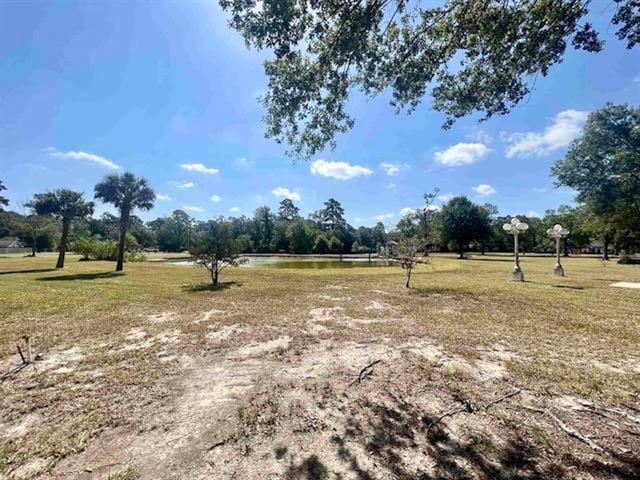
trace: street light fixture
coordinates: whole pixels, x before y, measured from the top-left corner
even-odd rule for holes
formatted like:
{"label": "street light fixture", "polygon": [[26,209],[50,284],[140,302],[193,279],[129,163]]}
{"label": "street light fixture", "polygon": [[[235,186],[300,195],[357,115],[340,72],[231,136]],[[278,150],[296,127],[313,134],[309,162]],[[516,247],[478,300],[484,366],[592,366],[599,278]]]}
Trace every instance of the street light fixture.
{"label": "street light fixture", "polygon": [[529,225],[521,221],[515,216],[510,223],[505,223],[503,226],[503,230],[514,237],[514,250],[515,262],[512,274],[512,281],[524,282],[524,275],[520,267],[519,260],[518,235],[528,229]]}
{"label": "street light fixture", "polygon": [[560,261],[560,240],[565,238],[569,235],[570,231],[567,229],[563,228],[560,224],[556,224],[553,228],[548,229],[546,233],[551,238],[556,240],[556,263],[553,274],[557,276],[561,276],[564,277],[564,271]]}

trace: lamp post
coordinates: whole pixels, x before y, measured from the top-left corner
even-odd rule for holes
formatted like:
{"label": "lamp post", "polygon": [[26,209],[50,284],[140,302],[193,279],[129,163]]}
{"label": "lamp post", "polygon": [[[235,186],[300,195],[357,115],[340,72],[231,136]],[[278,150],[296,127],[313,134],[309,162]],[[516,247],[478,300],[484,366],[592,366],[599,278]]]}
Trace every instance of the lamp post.
{"label": "lamp post", "polygon": [[519,264],[519,258],[518,235],[528,229],[529,225],[521,221],[515,216],[510,223],[505,223],[503,226],[503,230],[514,237],[514,250],[515,262],[512,274],[512,281],[524,282],[524,275]]}
{"label": "lamp post", "polygon": [[547,235],[551,238],[556,240],[556,263],[553,274],[556,276],[560,276],[564,277],[564,271],[560,261],[560,240],[565,238],[569,235],[570,231],[567,229],[563,228],[560,224],[556,224],[555,226],[547,230]]}

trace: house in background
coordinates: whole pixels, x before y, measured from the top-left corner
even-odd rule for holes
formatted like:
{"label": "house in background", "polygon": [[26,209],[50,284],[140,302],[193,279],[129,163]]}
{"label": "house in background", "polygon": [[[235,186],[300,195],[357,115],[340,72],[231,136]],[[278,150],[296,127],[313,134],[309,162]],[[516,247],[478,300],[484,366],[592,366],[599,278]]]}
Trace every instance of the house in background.
{"label": "house in background", "polygon": [[15,237],[4,237],[0,239],[0,254],[12,254],[10,253],[18,254],[31,253],[31,249],[26,247]]}

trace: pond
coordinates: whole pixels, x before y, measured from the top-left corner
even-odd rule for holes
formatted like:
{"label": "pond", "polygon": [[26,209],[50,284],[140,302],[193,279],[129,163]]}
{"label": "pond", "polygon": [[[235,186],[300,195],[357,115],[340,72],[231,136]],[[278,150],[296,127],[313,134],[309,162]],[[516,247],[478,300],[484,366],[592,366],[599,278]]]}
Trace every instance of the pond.
{"label": "pond", "polygon": [[[338,256],[315,256],[275,255],[249,255],[244,257],[248,261],[241,267],[262,267],[294,269],[319,269],[342,268],[365,267],[375,267],[386,266],[390,264],[386,259],[379,259],[372,257],[370,262],[367,256],[344,256],[341,261]],[[194,260],[186,258],[181,259],[166,259],[161,262],[175,265],[192,266]]]}

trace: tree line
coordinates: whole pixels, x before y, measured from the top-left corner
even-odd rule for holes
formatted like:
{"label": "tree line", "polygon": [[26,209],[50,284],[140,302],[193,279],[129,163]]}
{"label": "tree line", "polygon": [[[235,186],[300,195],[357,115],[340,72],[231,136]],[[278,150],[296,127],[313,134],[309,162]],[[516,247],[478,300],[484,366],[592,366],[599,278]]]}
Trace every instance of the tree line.
{"label": "tree line", "polygon": [[[347,222],[344,209],[338,200],[331,198],[319,209],[304,218],[295,204],[289,199],[282,200],[276,212],[266,205],[257,208],[252,217],[220,217],[213,222],[224,225],[224,232],[240,253],[353,253],[374,252],[389,241],[417,240],[423,249],[459,252],[461,259],[469,249],[482,253],[511,250],[511,240],[500,228],[511,218],[498,215],[498,209],[490,204],[478,205],[463,196],[452,198],[439,209],[432,205],[438,191],[424,195],[425,205],[401,219],[389,232],[380,221],[374,227],[354,227]],[[617,252],[634,253],[640,246],[640,108],[608,104],[603,108],[590,114],[581,136],[572,143],[564,157],[556,162],[552,169],[557,186],[570,187],[577,192],[577,206],[564,206],[546,212],[543,218],[518,216],[531,226],[519,241],[524,252],[552,252],[554,246],[545,231],[558,222],[572,231],[570,237],[564,240],[564,254],[588,246],[593,239],[601,240],[604,259],[608,259],[609,245]],[[173,252],[197,250],[205,232],[220,231],[208,222],[197,221],[182,210],[176,210],[170,215],[145,222],[133,213],[137,210],[150,210],[156,197],[147,181],[130,173],[120,175],[109,175],[95,186],[94,197],[115,206],[119,214],[104,213],[100,218],[93,218],[94,202],[85,200],[82,193],[61,189],[39,194],[25,204],[23,213],[1,211],[9,203],[6,197],[0,195],[0,236],[16,235],[32,247],[34,256],[37,250],[55,248],[60,251],[56,267],[63,267],[66,247],[86,240],[117,242],[117,248],[112,246],[118,270],[122,270],[127,249],[152,248]],[[0,180],[0,193],[8,188]]]}

